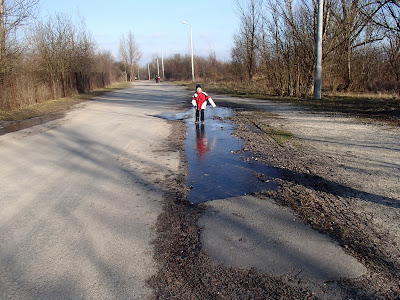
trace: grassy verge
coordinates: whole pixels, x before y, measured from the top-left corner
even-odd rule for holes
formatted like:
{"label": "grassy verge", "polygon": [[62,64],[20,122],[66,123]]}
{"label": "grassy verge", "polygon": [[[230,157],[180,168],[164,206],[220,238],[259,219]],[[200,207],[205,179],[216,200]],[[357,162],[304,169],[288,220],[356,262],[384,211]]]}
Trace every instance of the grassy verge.
{"label": "grassy verge", "polygon": [[292,141],[294,135],[290,132],[264,125],[265,124],[262,124],[258,126],[259,128],[272,137],[273,137],[276,142],[281,145],[285,145],[288,141]]}
{"label": "grassy verge", "polygon": [[299,146],[300,144],[294,140],[294,136],[291,132],[273,127],[269,124],[268,119],[279,118],[278,116],[269,112],[259,111],[253,111],[251,117],[251,121],[256,127],[262,131],[267,134],[276,141],[279,145],[284,146],[290,144],[294,146]]}
{"label": "grassy verge", "polygon": [[94,90],[84,94],[80,94],[75,96],[46,101],[36,104],[9,111],[0,111],[0,122],[9,121],[15,121],[27,119],[47,114],[54,113],[66,110],[72,107],[74,105],[86,101],[91,98],[99,96],[105,93],[124,88],[127,88],[131,84],[128,82],[121,82],[110,85],[104,88]]}
{"label": "grassy verge", "polygon": [[[203,83],[203,88],[206,92],[222,94],[234,97],[250,98],[268,100],[280,102],[290,103],[303,106],[307,108],[315,111],[333,113],[340,113],[360,117],[367,120],[374,120],[383,121],[395,126],[400,126],[400,100],[397,95],[369,93],[324,93],[321,100],[315,100],[310,97],[282,97],[267,95],[265,91],[265,87],[259,83],[251,85],[231,82],[218,83]],[[181,82],[176,83],[186,86],[190,89],[195,89],[195,83]]]}

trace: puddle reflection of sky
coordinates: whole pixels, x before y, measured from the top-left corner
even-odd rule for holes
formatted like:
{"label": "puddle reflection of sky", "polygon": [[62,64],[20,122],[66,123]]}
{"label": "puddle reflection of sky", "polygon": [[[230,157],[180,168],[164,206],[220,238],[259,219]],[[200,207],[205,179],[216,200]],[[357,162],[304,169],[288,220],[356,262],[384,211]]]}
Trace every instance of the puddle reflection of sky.
{"label": "puddle reflection of sky", "polygon": [[264,174],[265,179],[272,179],[279,176],[277,170],[253,160],[245,161],[240,157],[249,156],[248,153],[235,154],[235,152],[243,148],[243,143],[232,135],[233,131],[232,124],[223,118],[232,115],[232,111],[226,108],[219,107],[215,108],[210,108],[205,111],[205,125],[199,125],[194,123],[194,112],[186,112],[185,117],[187,128],[187,135],[185,143],[188,163],[188,184],[190,188],[188,195],[188,200],[196,204],[212,200],[243,195],[249,193],[265,190],[277,189],[277,183],[273,181],[267,180],[262,181],[255,176],[254,173]]}

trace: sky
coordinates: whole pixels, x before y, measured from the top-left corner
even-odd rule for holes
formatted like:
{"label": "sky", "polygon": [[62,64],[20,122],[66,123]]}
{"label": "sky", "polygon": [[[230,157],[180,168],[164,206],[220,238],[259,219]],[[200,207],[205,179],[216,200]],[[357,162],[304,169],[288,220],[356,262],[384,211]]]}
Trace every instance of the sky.
{"label": "sky", "polygon": [[[183,54],[190,54],[190,27],[192,28],[194,55],[207,57],[211,53],[215,53],[217,58],[222,61],[230,61],[230,52],[233,45],[233,36],[238,27],[239,19],[235,12],[235,0],[202,0],[198,1],[192,0],[152,0],[115,0],[111,1],[101,0],[40,0],[40,18],[44,20],[50,15],[62,12],[74,16],[82,16],[86,23],[88,31],[96,42],[100,50],[109,50],[117,60],[120,40],[124,34],[125,38],[131,30],[142,54],[140,64],[145,65],[155,57],[166,58],[177,53]],[[181,23],[185,20],[190,26]]]}

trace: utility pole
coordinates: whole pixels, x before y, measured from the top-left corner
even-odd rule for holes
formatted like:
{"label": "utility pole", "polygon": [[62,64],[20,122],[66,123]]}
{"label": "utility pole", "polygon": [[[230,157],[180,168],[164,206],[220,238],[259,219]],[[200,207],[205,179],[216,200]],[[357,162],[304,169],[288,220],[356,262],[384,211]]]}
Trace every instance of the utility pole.
{"label": "utility pole", "polygon": [[191,58],[192,74],[192,82],[194,82],[194,62],[193,45],[192,28],[192,26],[190,26],[190,35],[191,51]]}
{"label": "utility pole", "polygon": [[318,100],[321,99],[322,72],[322,51],[323,29],[323,0],[318,0],[317,26],[316,41],[316,60],[315,64],[314,85],[314,100]]}
{"label": "utility pole", "polygon": [[163,56],[163,51],[162,54],[162,78],[164,82],[165,80],[164,65]]}
{"label": "utility pole", "polygon": [[0,59],[3,59],[5,56],[5,48],[6,50],[5,43],[5,21],[4,0],[0,0]]}
{"label": "utility pole", "polygon": [[194,62],[193,45],[192,28],[192,26],[188,23],[184,21],[181,22],[184,24],[190,26],[190,36],[191,52],[191,60],[192,76],[192,82],[194,82]]}
{"label": "utility pole", "polygon": [[149,63],[148,66],[148,76],[149,80],[148,78],[149,82],[151,80],[150,77],[150,72]]}

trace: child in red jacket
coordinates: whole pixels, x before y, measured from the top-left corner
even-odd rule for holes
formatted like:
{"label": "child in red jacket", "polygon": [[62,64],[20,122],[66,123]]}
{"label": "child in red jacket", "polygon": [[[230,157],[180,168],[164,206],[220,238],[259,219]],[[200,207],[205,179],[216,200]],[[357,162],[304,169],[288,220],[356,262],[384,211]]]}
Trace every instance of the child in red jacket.
{"label": "child in red jacket", "polygon": [[213,106],[211,107],[216,107],[216,105],[212,99],[207,93],[203,92],[200,84],[196,84],[196,93],[193,95],[192,100],[192,104],[196,109],[196,118],[195,123],[198,124],[199,120],[199,114],[203,125],[204,123],[204,111],[207,105],[207,100]]}

